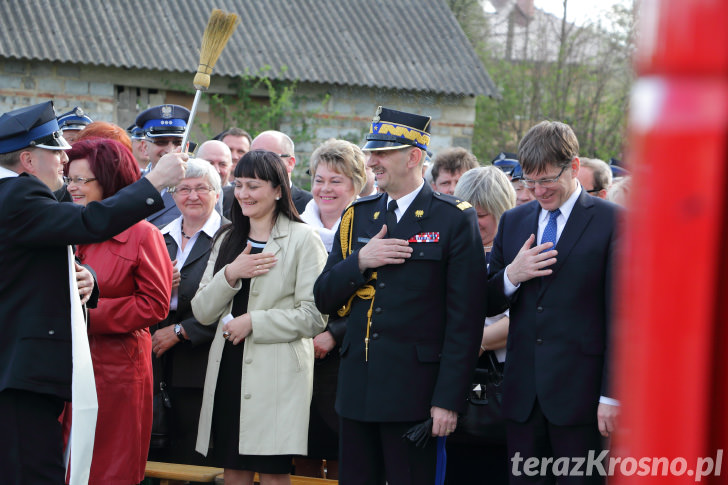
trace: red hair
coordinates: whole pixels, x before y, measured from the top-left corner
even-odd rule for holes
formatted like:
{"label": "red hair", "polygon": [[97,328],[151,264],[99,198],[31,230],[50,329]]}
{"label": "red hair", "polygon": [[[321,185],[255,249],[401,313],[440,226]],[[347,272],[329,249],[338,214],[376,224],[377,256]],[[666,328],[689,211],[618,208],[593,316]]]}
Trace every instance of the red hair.
{"label": "red hair", "polygon": [[83,140],[95,137],[115,140],[121,143],[131,151],[132,147],[131,140],[126,131],[117,125],[108,122],[100,121],[94,121],[81,130],[74,143]]}
{"label": "red hair", "polygon": [[74,142],[71,149],[66,152],[69,159],[64,170],[67,176],[71,163],[76,160],[86,159],[93,174],[102,188],[104,198],[110,197],[123,188],[137,181],[141,175],[138,165],[130,150],[121,143],[112,139],[98,138],[89,138]]}

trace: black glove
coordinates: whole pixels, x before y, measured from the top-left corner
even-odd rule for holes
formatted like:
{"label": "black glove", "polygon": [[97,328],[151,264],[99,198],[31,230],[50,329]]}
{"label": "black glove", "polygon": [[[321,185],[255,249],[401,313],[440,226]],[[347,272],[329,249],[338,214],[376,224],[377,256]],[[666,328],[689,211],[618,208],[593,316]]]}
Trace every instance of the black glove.
{"label": "black glove", "polygon": [[430,418],[425,421],[412,427],[406,431],[402,438],[412,441],[416,447],[425,448],[432,437],[433,418]]}

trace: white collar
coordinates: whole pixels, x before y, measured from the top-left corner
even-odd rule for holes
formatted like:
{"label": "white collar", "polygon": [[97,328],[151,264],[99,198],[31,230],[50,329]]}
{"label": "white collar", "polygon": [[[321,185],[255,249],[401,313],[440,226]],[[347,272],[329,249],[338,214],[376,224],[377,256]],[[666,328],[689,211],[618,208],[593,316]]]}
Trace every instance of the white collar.
{"label": "white collar", "polygon": [[[221,217],[214,209],[208,219],[200,230],[206,234],[212,239],[221,225]],[[161,229],[162,234],[171,234],[178,244],[180,243],[179,238],[181,238],[182,222],[184,216],[179,216]]]}
{"label": "white collar", "polygon": [[17,177],[19,174],[15,172],[4,167],[0,166],[0,179],[5,178],[13,177]]}
{"label": "white collar", "polygon": [[341,219],[340,217],[331,229],[327,229],[323,224],[320,218],[320,211],[314,199],[311,199],[307,204],[304,211],[301,215],[302,220],[316,229],[328,253],[331,252],[333,245],[333,241],[335,234],[338,229]]}
{"label": "white collar", "polygon": [[[424,178],[421,183],[416,189],[409,193],[397,199],[397,211],[399,211],[399,217],[404,214],[413,201],[424,186]],[[388,193],[387,198],[387,206],[391,200],[395,200]]]}

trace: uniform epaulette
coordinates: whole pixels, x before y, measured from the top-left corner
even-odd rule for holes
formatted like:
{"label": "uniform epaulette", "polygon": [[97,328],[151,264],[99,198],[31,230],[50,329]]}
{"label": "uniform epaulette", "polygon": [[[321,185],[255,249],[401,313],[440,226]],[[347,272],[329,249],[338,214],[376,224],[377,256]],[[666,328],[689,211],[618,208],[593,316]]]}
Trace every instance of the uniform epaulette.
{"label": "uniform epaulette", "polygon": [[434,193],[434,197],[456,207],[461,210],[465,210],[473,206],[468,202],[453,196],[435,191]]}
{"label": "uniform epaulette", "polygon": [[381,197],[386,194],[382,192],[377,194],[361,197],[352,202],[351,205],[352,206],[368,202],[377,200]]}

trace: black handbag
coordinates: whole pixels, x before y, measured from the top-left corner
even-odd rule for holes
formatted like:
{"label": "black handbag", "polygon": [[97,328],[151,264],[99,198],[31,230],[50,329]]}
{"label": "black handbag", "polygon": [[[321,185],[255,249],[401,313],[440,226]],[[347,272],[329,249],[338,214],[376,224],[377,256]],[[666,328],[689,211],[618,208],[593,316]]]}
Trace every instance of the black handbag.
{"label": "black handbag", "polygon": [[171,400],[167,391],[167,385],[165,381],[163,369],[164,369],[164,362],[153,356],[153,366],[156,366],[155,371],[159,371],[160,380],[159,381],[159,391],[153,395],[153,419],[150,446],[151,449],[159,449],[166,448],[169,443],[169,413],[172,407]]}
{"label": "black handbag", "polygon": [[506,440],[505,421],[502,414],[502,392],[503,373],[495,355],[493,351],[486,351],[480,361],[485,361],[485,365],[476,369],[467,399],[467,407],[465,413],[460,417],[455,432],[447,439],[457,443],[488,445],[505,444]]}

